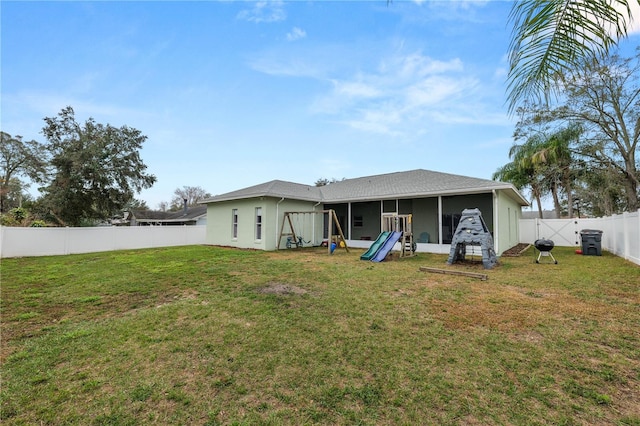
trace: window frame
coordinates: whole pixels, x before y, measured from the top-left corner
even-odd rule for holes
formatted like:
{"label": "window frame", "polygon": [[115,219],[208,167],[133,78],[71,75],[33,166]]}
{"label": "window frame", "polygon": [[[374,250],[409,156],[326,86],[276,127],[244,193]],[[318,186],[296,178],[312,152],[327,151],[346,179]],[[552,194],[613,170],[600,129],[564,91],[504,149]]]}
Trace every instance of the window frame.
{"label": "window frame", "polygon": [[254,236],[256,241],[261,241],[262,239],[263,216],[262,211],[262,207],[256,207],[255,210],[255,234]]}
{"label": "window frame", "polygon": [[238,210],[239,209],[236,208],[232,209],[232,238],[237,241],[238,235]]}

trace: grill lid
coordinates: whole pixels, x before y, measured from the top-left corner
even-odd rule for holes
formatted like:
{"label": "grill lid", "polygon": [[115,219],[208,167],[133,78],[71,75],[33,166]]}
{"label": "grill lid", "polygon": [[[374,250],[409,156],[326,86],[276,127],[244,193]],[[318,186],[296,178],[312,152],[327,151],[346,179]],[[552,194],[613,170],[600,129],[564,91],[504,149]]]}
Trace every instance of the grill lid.
{"label": "grill lid", "polygon": [[552,240],[548,239],[539,239],[534,242],[534,246],[540,251],[551,251],[554,247],[554,243]]}

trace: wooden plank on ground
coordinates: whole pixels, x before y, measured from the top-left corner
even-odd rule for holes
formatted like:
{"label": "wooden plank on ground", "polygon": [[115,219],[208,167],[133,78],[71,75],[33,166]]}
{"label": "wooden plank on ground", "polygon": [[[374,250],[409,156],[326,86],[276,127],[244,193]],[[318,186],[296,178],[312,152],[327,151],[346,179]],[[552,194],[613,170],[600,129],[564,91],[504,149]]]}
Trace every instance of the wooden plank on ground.
{"label": "wooden plank on ground", "polygon": [[420,267],[419,270],[423,272],[429,272],[434,273],[447,274],[465,276],[476,278],[480,279],[484,281],[489,277],[485,274],[462,271],[450,270],[436,268],[426,267]]}

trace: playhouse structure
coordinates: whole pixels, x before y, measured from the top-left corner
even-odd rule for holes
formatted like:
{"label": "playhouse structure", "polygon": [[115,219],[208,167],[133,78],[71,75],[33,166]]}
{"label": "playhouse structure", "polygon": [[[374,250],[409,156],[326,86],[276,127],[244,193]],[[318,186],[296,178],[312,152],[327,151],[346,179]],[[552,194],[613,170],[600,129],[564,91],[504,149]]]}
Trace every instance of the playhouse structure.
{"label": "playhouse structure", "polygon": [[485,269],[491,269],[497,262],[497,258],[493,244],[493,239],[479,209],[475,208],[463,210],[459,223],[453,236],[450,252],[447,263],[452,264],[458,261],[464,261],[467,254],[476,255],[481,255],[483,265]]}

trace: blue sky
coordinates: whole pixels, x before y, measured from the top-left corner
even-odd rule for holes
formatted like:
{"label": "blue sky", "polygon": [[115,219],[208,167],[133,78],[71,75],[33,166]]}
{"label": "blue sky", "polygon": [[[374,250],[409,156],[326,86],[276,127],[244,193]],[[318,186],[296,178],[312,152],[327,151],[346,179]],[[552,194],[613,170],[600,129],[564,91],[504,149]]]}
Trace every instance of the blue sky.
{"label": "blue sky", "polygon": [[[311,184],[320,178],[348,178],[421,168],[488,179],[497,168],[507,163],[515,120],[508,115],[505,100],[510,1],[376,1],[347,1],[49,2],[1,2],[2,45],[1,110],[2,132],[42,141],[43,118],[55,116],[64,106],[72,106],[79,121],[92,116],[98,123],[135,127],[148,137],[141,156],[158,183],[136,196],[155,209],[161,201],[170,201],[176,188],[196,185],[215,195],[275,179]],[[622,44],[629,49],[639,43],[637,34]]]}

